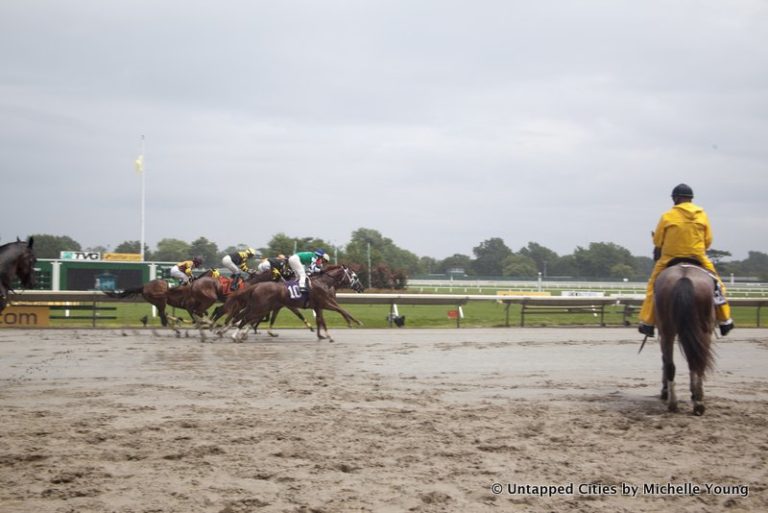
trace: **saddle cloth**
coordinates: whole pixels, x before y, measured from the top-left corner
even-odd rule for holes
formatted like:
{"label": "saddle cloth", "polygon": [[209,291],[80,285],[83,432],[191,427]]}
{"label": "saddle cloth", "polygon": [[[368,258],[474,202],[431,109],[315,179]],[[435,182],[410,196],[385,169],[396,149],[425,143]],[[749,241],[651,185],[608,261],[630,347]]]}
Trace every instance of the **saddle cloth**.
{"label": "saddle cloth", "polygon": [[701,266],[687,263],[683,263],[681,264],[677,264],[681,267],[688,268],[693,268],[698,270],[708,275],[713,281],[715,285],[714,292],[713,300],[715,305],[724,305],[727,301],[723,295],[721,283],[717,276]]}

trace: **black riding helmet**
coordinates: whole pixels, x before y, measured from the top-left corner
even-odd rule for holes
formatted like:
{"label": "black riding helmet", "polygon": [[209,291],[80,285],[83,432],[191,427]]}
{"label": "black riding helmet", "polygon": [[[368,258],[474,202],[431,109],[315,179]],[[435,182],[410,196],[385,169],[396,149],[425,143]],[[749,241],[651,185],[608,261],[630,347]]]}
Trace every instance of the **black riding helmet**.
{"label": "black riding helmet", "polygon": [[681,183],[674,188],[672,192],[672,198],[693,198],[694,196],[693,192],[690,186],[684,183]]}

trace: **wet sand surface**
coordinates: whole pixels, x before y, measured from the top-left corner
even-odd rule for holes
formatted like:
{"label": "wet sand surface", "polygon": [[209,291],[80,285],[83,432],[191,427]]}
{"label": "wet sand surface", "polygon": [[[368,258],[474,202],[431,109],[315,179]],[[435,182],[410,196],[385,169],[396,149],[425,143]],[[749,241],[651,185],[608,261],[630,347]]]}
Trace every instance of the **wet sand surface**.
{"label": "wet sand surface", "polygon": [[740,329],[716,343],[717,366],[705,382],[706,414],[698,418],[690,413],[687,364],[676,352],[679,413],[669,413],[659,399],[661,362],[658,346],[652,340],[638,356],[639,338],[632,329],[531,329],[387,330],[335,330],[336,343],[319,342],[307,331],[283,330],[279,339],[253,334],[241,345],[223,339],[208,343],[144,331],[98,330],[0,330],[0,512],[164,512],[511,511],[768,512],[768,329]]}

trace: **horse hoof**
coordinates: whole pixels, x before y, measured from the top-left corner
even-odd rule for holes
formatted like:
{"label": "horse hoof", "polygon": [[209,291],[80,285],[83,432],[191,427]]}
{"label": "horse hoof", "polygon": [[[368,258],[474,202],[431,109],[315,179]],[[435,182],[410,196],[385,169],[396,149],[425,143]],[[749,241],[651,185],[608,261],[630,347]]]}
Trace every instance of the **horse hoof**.
{"label": "horse hoof", "polygon": [[695,416],[701,416],[704,414],[706,407],[702,404],[695,404],[694,407],[693,412]]}
{"label": "horse hoof", "polygon": [[677,403],[672,403],[668,405],[668,410],[673,413],[677,413],[678,411],[678,407]]}
{"label": "horse hoof", "polygon": [[661,392],[660,398],[662,401],[666,401],[668,398],[668,394],[666,390],[665,390]]}

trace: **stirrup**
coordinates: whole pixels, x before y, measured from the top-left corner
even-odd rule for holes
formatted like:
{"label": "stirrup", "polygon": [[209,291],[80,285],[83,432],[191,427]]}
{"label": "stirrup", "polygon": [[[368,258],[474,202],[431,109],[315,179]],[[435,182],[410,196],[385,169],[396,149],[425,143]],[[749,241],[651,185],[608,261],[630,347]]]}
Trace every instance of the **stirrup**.
{"label": "stirrup", "polygon": [[735,326],[734,322],[731,320],[724,322],[719,325],[720,331],[721,336],[726,336]]}
{"label": "stirrup", "polygon": [[727,301],[723,294],[721,289],[718,284],[715,289],[713,301],[716,306],[720,306],[727,303]]}
{"label": "stirrup", "polygon": [[649,337],[654,337],[655,335],[655,327],[652,325],[646,324],[641,322],[638,326],[638,331],[642,334]]}

